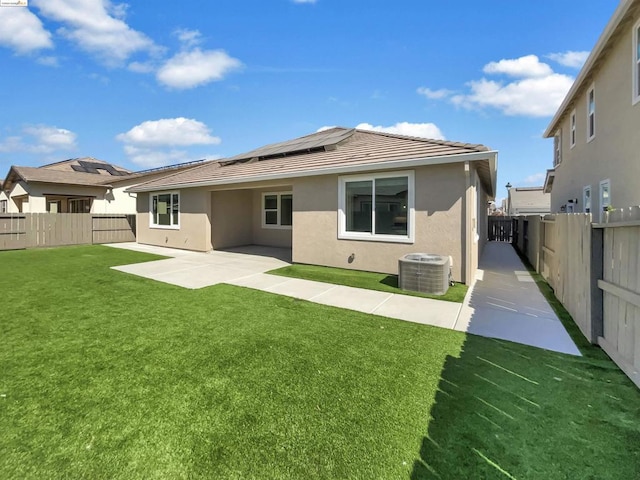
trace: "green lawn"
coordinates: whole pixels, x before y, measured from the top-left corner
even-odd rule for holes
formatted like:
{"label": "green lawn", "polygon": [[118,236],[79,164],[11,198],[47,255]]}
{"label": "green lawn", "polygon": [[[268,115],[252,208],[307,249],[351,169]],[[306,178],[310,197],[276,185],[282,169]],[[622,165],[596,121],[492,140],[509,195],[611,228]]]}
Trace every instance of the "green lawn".
{"label": "green lawn", "polygon": [[72,478],[111,479],[161,478],[252,479],[640,479],[640,393],[612,362],[599,355],[574,357],[452,331],[362,314],[227,285],[190,291],[111,270],[109,266],[154,259],[146,254],[95,246],[0,253],[2,301],[0,328],[0,479]]}
{"label": "green lawn", "polygon": [[448,301],[462,303],[469,287],[460,283],[456,283],[448,289],[445,295],[433,295],[398,289],[398,275],[393,275],[336,268],[301,264],[295,264],[266,272],[271,274],[348,286],[401,294],[431,298]]}

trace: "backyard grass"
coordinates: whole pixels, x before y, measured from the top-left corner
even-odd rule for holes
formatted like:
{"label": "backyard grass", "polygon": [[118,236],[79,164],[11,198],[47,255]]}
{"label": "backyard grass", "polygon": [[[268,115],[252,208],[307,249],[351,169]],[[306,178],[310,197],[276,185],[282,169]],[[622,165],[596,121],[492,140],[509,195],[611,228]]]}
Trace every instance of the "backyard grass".
{"label": "backyard grass", "polygon": [[227,285],[188,290],[111,270],[110,266],[155,259],[147,254],[96,246],[0,253],[2,301],[0,336],[0,478],[40,478],[391,479],[640,479],[640,393],[606,356],[575,357],[448,330],[377,317]]}
{"label": "backyard grass", "polygon": [[453,302],[462,303],[468,288],[465,284],[457,283],[450,287],[445,295],[431,295],[398,288],[398,275],[392,275],[328,267],[300,264],[295,264],[266,272],[271,274],[348,286],[399,294],[424,297]]}

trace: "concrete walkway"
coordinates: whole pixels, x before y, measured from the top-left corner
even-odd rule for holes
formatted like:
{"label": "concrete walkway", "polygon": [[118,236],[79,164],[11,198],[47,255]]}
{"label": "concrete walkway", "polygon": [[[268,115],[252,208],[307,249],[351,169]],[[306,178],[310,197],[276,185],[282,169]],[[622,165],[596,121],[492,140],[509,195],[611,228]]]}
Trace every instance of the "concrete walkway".
{"label": "concrete walkway", "polygon": [[489,242],[486,246],[480,261],[479,269],[474,286],[468,293],[454,329],[487,337],[498,338],[569,354],[580,355],[579,351],[557,316],[539,290],[535,282],[510,244],[501,242]]}
{"label": "concrete walkway", "polygon": [[463,304],[337,285],[320,282],[270,275],[264,272],[290,264],[290,249],[252,246],[202,253],[129,243],[110,244],[109,246],[163,255],[172,258],[137,264],[113,267],[117,270],[192,289],[225,283],[371,314],[462,331],[484,336],[503,339],[565,353],[580,354],[577,348],[509,244],[493,242],[488,244],[482,258],[477,282],[469,291]]}

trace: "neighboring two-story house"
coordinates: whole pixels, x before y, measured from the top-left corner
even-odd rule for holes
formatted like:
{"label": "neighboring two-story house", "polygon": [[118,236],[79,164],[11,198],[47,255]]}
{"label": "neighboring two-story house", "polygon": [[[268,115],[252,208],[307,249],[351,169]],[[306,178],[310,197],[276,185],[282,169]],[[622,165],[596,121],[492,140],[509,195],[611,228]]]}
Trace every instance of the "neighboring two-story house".
{"label": "neighboring two-story house", "polygon": [[622,0],[601,35],[577,78],[544,134],[544,138],[554,138],[554,169],[548,170],[544,188],[551,193],[551,212],[593,212],[593,222],[602,221],[602,211],[612,208],[640,205],[640,0]]}

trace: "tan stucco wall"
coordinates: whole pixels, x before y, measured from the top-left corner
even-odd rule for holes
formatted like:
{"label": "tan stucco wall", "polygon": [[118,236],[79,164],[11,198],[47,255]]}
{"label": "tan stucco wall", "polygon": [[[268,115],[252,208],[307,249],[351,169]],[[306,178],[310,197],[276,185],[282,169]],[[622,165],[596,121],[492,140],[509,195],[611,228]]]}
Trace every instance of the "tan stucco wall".
{"label": "tan stucco wall", "polygon": [[214,249],[220,249],[230,247],[253,244],[253,194],[251,190],[230,190],[224,191],[211,192],[212,212],[212,217],[211,221],[212,229],[212,241]]}
{"label": "tan stucco wall", "polygon": [[201,251],[208,251],[212,249],[211,232],[211,191],[199,188],[180,190],[180,229],[150,227],[150,206],[148,193],[137,193],[137,239],[138,243]]}
{"label": "tan stucco wall", "polygon": [[[464,164],[456,164],[415,168],[415,191],[416,223],[415,243],[409,244],[338,239],[338,175],[333,175],[297,179],[293,186],[294,203],[293,262],[397,274],[398,260],[404,254],[415,252],[433,253],[453,256],[453,278],[462,282],[462,257],[464,237],[463,202],[465,187]],[[348,260],[353,254],[353,262]]]}
{"label": "tan stucco wall", "polygon": [[[592,210],[596,222],[600,211],[599,192],[599,181],[610,179],[611,204],[615,207],[622,207],[640,205],[640,163],[637,156],[640,151],[640,135],[637,130],[640,123],[640,102],[632,106],[632,27],[640,17],[638,13],[632,23],[627,24],[624,33],[616,39],[615,44],[606,54],[602,62],[582,91],[577,92],[573,105],[569,106],[562,121],[562,163],[556,167],[556,174],[551,195],[551,212],[558,212],[568,199],[578,198],[577,212],[583,212],[583,187],[591,184]],[[596,113],[596,134],[593,140],[587,144],[587,91],[593,81],[595,85]],[[577,139],[575,147],[570,148],[570,114],[574,107],[576,111],[576,127]]]}

